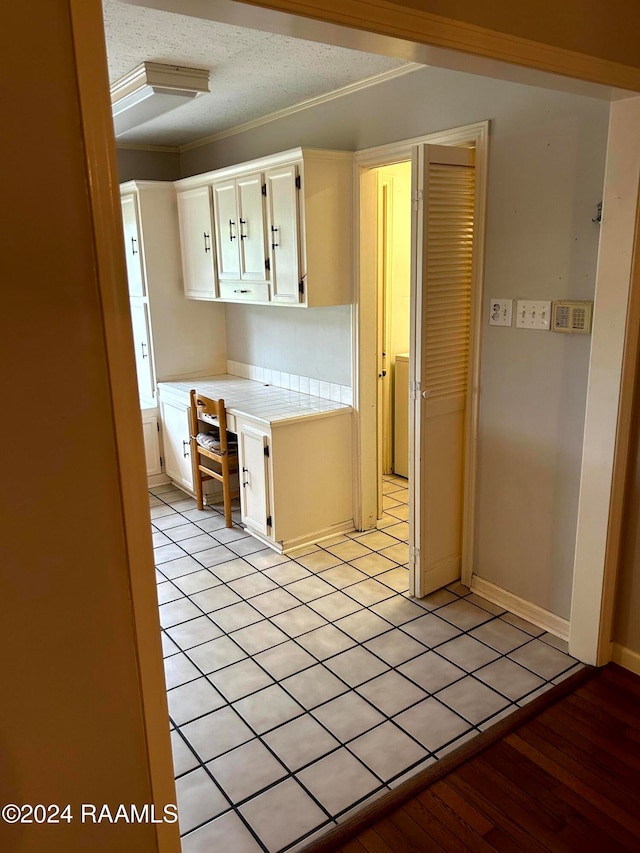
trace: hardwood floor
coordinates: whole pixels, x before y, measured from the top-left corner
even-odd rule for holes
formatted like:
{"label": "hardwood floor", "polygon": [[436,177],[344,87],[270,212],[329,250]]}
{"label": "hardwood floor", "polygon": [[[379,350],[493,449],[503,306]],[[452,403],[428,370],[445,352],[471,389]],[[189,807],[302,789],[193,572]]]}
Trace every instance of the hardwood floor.
{"label": "hardwood floor", "polygon": [[640,678],[612,664],[593,673],[587,682],[448,773],[348,841],[337,841],[331,849],[346,853],[402,853],[406,851],[550,851],[579,851],[583,852],[640,851]]}

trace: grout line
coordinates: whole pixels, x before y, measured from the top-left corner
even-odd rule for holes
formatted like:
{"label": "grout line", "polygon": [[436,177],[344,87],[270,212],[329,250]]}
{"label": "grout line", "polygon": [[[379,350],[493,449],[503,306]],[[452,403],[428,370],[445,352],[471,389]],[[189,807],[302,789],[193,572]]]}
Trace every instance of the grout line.
{"label": "grout line", "polygon": [[[183,512],[178,510],[173,510],[177,513],[183,516],[185,524],[190,523],[197,527],[199,532],[194,533],[192,537],[186,537],[176,542],[171,538],[170,531],[174,528],[169,528],[162,530],[158,528],[158,532],[162,533],[166,538],[170,540],[170,544],[174,544],[183,551],[185,556],[191,556],[198,564],[197,554],[202,552],[191,553],[181,546],[180,542],[185,541],[196,536],[205,535],[209,536],[212,541],[212,547],[224,546],[234,554],[229,559],[211,566],[206,566],[200,562],[200,568],[196,569],[192,572],[188,572],[184,575],[180,575],[174,578],[170,578],[162,573],[162,562],[157,569],[160,576],[166,578],[166,581],[159,581],[160,583],[169,582],[181,593],[180,597],[169,602],[165,602],[165,604],[170,604],[185,598],[188,601],[200,611],[199,615],[167,627],[162,629],[180,651],[166,657],[173,657],[179,653],[184,655],[200,674],[195,679],[191,679],[171,689],[175,689],[193,683],[201,678],[205,678],[209,684],[211,684],[223,700],[225,704],[219,708],[210,710],[178,726],[173,719],[171,721],[174,726],[174,730],[178,732],[178,736],[186,743],[189,749],[195,757],[198,763],[198,767],[204,767],[206,772],[212,779],[228,801],[231,803],[231,807],[249,829],[253,837],[259,842],[261,847],[266,850],[265,846],[260,840],[255,832],[242,817],[238,810],[238,807],[269,790],[275,786],[290,778],[294,780],[321,809],[329,818],[328,823],[336,823],[335,818],[357,807],[358,804],[384,789],[388,789],[390,784],[396,779],[411,772],[412,768],[422,764],[425,761],[431,758],[438,760],[435,754],[441,752],[461,737],[463,737],[473,731],[479,732],[481,726],[497,714],[504,712],[510,706],[523,701],[527,694],[516,699],[511,699],[492,686],[484,683],[477,677],[476,673],[483,668],[492,664],[503,658],[511,660],[508,655],[540,638],[531,635],[525,630],[522,632],[528,636],[527,640],[507,652],[500,652],[478,638],[473,636],[470,632],[483,625],[486,625],[494,621],[505,622],[502,618],[506,612],[501,614],[493,614],[487,611],[487,619],[466,629],[462,629],[460,626],[449,620],[442,614],[438,612],[449,606],[459,601],[463,601],[467,594],[460,595],[452,590],[448,590],[455,598],[451,601],[430,609],[419,606],[423,612],[419,613],[408,620],[399,624],[395,624],[382,616],[372,609],[375,606],[384,602],[400,597],[407,601],[411,601],[406,591],[399,591],[389,586],[383,581],[379,580],[379,576],[384,574],[388,571],[394,571],[399,568],[406,570],[404,565],[394,560],[390,560],[393,564],[390,568],[378,573],[378,575],[371,575],[339,587],[329,579],[321,577],[323,573],[331,571],[332,568],[338,568],[344,566],[356,569],[357,567],[347,560],[343,560],[339,557],[320,545],[315,548],[313,553],[320,553],[325,552],[333,558],[341,560],[338,566],[330,567],[316,571],[308,568],[296,558],[289,558],[289,561],[300,566],[311,574],[302,579],[291,581],[285,584],[279,582],[263,573],[271,568],[276,568],[278,564],[275,566],[267,566],[263,569],[253,566],[246,558],[255,554],[264,549],[259,549],[248,554],[236,554],[232,549],[227,547],[232,543],[221,543],[215,537],[215,531],[208,531],[200,528],[197,521],[193,521],[185,517]],[[262,789],[253,793],[237,803],[230,802],[231,798],[217,781],[205,763],[198,755],[182,731],[182,727],[205,717],[225,707],[229,708],[234,711],[245,724],[254,736],[250,740],[236,746],[208,760],[212,761],[250,742],[255,739],[269,751],[279,764],[286,771],[286,775]],[[340,750],[344,749],[363,767],[377,779],[380,781],[380,786],[367,794],[355,803],[351,804],[334,816],[329,815],[328,811],[303,784],[298,777],[299,773],[319,762],[319,761]],[[262,687],[244,696],[239,697],[230,702],[216,686],[211,677],[220,672],[240,662],[236,661],[219,668],[209,673],[205,673],[195,662],[189,655],[190,651],[216,639],[220,639],[223,637],[229,638],[246,656],[240,660],[250,660],[262,670],[273,683],[266,687]],[[251,599],[281,590],[284,590],[294,597],[297,603],[292,605],[277,613],[273,613],[268,616],[261,612],[255,607],[253,607],[257,615],[261,617],[258,621],[252,624],[256,626],[266,622],[269,626],[276,627],[287,639],[252,654],[250,653],[233,638],[233,634],[251,625],[227,631],[215,621],[214,613],[223,611],[240,603],[244,602],[251,606]],[[425,750],[426,755],[397,773],[392,777],[386,780],[380,776],[351,750],[349,744],[366,734],[373,732],[377,728],[379,728],[387,722],[391,722],[400,731],[421,748]],[[268,743],[264,740],[264,736],[272,733],[297,719],[303,718],[307,714],[333,738],[337,741],[337,745],[328,752],[323,755],[313,759],[295,771],[290,771],[275,751],[270,748]],[[425,744],[421,742],[409,732],[397,723],[395,718],[414,707],[418,705],[427,698],[433,698],[442,706],[465,722],[469,727],[466,731],[458,734],[446,743],[439,745],[436,749],[432,750],[428,749]],[[350,694],[354,694],[380,714],[382,719],[374,725],[362,732],[360,732],[345,742],[323,724],[321,720],[314,716],[314,712],[323,707],[340,698]],[[287,720],[260,734],[254,728],[245,717],[235,709],[234,705],[240,701],[251,697],[276,685],[288,696],[301,707],[301,713],[292,718]],[[450,707],[443,701],[439,698],[437,694],[442,692],[448,688],[461,681],[467,677],[472,677],[475,681],[499,696],[508,703],[505,707],[489,715],[489,716],[475,724],[468,720],[458,711]],[[422,695],[418,700],[390,715],[378,708],[374,703],[357,691],[361,688],[378,678],[387,675],[392,672],[399,675],[421,691]],[[322,666],[324,670],[330,673],[344,685],[345,690],[336,696],[333,696],[319,703],[310,709],[305,708],[287,688],[281,683],[286,679],[309,671],[316,666]],[[410,661],[415,659],[428,652],[432,652],[448,663],[458,667],[461,671],[460,677],[446,685],[431,693],[410,677],[404,673],[399,671],[399,667]],[[327,665],[327,662],[331,660],[359,648],[364,650],[383,663],[386,668],[384,672],[375,675],[361,683],[355,686],[350,685]],[[290,642],[307,653],[312,660],[312,663],[293,673],[288,674],[278,679],[254,658],[263,651],[275,648]],[[498,656],[493,660],[484,663],[472,670],[467,669],[445,657],[438,649],[448,643],[459,639],[464,636],[469,636],[477,642],[489,649]],[[392,664],[370,649],[365,645],[366,643],[386,635],[390,635],[392,631],[399,631],[405,636],[417,643],[422,649],[417,653],[404,660],[400,661],[396,664]],[[313,632],[329,626],[335,627],[345,635],[353,645],[346,649],[342,649],[321,659],[318,654],[311,651],[298,641],[300,638],[313,633]],[[405,628],[407,626],[430,614],[457,629],[460,633],[455,636],[433,646],[428,646],[421,640],[411,635]],[[171,636],[168,631],[181,625],[187,624],[191,621],[201,618],[202,616],[206,617],[216,628],[222,632],[220,637],[207,640],[185,649],[175,640]],[[345,631],[335,624],[344,618],[363,612],[371,613],[382,619],[389,626],[380,633],[361,641],[357,640]],[[324,624],[298,634],[294,637],[289,635],[286,630],[280,627],[274,620],[274,618],[297,609],[300,605],[306,607],[315,613],[317,613],[324,622]],[[216,610],[207,612],[198,604],[191,599],[200,592],[219,588],[226,588],[240,596],[240,601],[225,606]],[[344,614],[336,618],[327,618],[324,614],[313,607],[313,604],[336,593],[342,593],[357,604],[359,609],[352,614]],[[365,604],[355,598],[348,593],[349,588],[353,587],[371,580],[376,580],[389,590],[389,595],[379,601]],[[306,601],[300,599],[298,595],[288,588],[294,584],[315,577],[319,577],[332,587],[331,591]],[[219,582],[210,587],[191,593],[185,593],[174,583],[183,577],[187,577],[191,574],[195,574],[204,570],[209,571],[214,579]],[[243,595],[235,590],[231,584],[257,573],[267,578],[276,586],[270,590],[264,590],[251,595]],[[237,559],[241,559],[247,564],[247,573],[231,579],[227,581],[217,576],[215,571],[218,566],[222,566]],[[511,661],[520,666],[525,670],[542,679],[543,683],[528,693],[533,693],[538,690],[552,685],[552,679],[548,679],[541,676],[519,662]],[[316,832],[327,824],[323,824],[319,827],[315,827],[283,849],[287,849],[299,844],[306,837]],[[575,665],[576,661],[561,650],[557,650],[561,654],[565,655],[569,662],[567,668],[561,672],[566,672]],[[359,536],[353,536],[349,537],[344,541],[357,541],[368,533],[373,533],[377,531],[374,530],[370,531],[361,531]],[[369,549],[371,557],[372,555],[386,556],[379,553],[390,546],[385,546],[377,550]],[[170,503],[163,500],[162,493],[154,496],[159,500],[172,508]],[[393,534],[385,533],[398,541],[398,543],[402,543],[406,541]],[[188,773],[198,768],[191,768],[191,770],[187,771],[176,778],[181,778]],[[398,519],[397,523],[405,523],[404,519]],[[557,678],[563,673],[557,673],[553,678]],[[238,537],[235,541],[239,541],[246,537]],[[481,605],[472,605],[477,607],[482,611]],[[188,831],[190,832],[195,831],[196,826]],[[244,529],[238,525],[237,528],[239,531]],[[210,508],[214,513],[219,511],[211,508]],[[380,532],[386,532],[386,528],[379,531]],[[545,643],[551,647],[556,648],[549,643]],[[356,556],[353,560],[360,559]],[[181,502],[176,499],[175,503]],[[190,512],[193,508],[185,511]],[[167,546],[157,546],[161,548]],[[211,821],[206,821],[203,825]]]}

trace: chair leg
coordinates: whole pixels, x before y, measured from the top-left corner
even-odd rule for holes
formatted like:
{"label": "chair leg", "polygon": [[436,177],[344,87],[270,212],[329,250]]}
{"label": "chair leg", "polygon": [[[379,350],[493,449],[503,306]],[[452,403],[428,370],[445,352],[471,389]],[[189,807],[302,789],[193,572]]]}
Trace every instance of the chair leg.
{"label": "chair leg", "polygon": [[226,457],[222,461],[223,483],[222,481],[225,519],[227,528],[231,528],[233,524],[232,519],[231,496],[229,463]]}
{"label": "chair leg", "polygon": [[203,496],[203,486],[201,473],[199,469],[199,455],[197,449],[197,443],[192,438],[191,443],[191,451],[193,475],[194,485],[198,509],[202,511],[204,507]]}

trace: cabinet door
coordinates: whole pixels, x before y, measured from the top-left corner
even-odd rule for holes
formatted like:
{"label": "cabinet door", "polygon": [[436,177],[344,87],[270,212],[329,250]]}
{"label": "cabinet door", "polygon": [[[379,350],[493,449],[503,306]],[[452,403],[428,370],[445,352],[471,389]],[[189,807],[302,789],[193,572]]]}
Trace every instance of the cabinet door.
{"label": "cabinet door", "polygon": [[216,298],[214,255],[213,248],[213,225],[209,185],[178,193],[177,197],[183,268],[185,295],[190,298],[208,300]]}
{"label": "cabinet door", "polygon": [[300,302],[298,203],[298,189],[296,185],[297,169],[294,165],[269,170],[266,174],[268,211],[268,234],[270,253],[272,291],[271,298],[274,303],[296,303]]}
{"label": "cabinet door", "polygon": [[121,198],[126,261],[129,291],[130,296],[144,296],[146,291],[144,277],[137,202],[134,194]]}
{"label": "cabinet door", "polygon": [[243,425],[239,428],[238,439],[240,467],[240,491],[242,519],[248,528],[268,537],[271,533],[269,513],[268,464],[269,460],[265,452],[269,440],[268,436],[255,429]]}
{"label": "cabinet door", "polygon": [[236,180],[228,180],[212,184],[216,244],[218,280],[223,281],[240,281],[239,243],[239,226],[236,193]]}
{"label": "cabinet door", "polygon": [[185,406],[178,406],[162,401],[161,406],[161,412],[163,427],[163,437],[165,472],[169,477],[189,490],[193,492],[193,478],[190,451],[189,409]]}
{"label": "cabinet door", "polygon": [[236,182],[236,192],[238,212],[240,263],[240,277],[242,281],[267,282],[265,227],[263,185],[263,179],[261,174],[253,174],[242,178],[238,178]]}
{"label": "cabinet door", "polygon": [[131,318],[133,334],[135,359],[139,393],[141,403],[155,403],[155,386],[150,336],[149,332],[148,305],[141,299],[133,297],[130,301]]}
{"label": "cabinet door", "polygon": [[162,469],[161,465],[158,421],[157,416],[143,416],[142,420],[147,474],[148,477],[160,474]]}

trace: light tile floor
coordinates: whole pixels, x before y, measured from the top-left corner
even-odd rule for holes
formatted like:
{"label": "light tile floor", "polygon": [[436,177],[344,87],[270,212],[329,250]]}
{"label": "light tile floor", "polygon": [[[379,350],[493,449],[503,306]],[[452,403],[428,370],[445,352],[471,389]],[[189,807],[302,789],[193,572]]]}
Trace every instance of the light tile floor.
{"label": "light tile floor", "polygon": [[239,852],[295,850],[351,814],[352,810],[380,795],[569,675],[579,664],[566,653],[566,644],[455,584],[420,601],[408,598],[407,481],[393,475],[384,479],[384,516],[377,531],[350,534],[301,550],[294,558],[278,555],[247,534],[239,524],[228,530],[216,509],[196,510],[194,501],[168,485],[153,490],[150,501],[183,853],[219,850]]}

